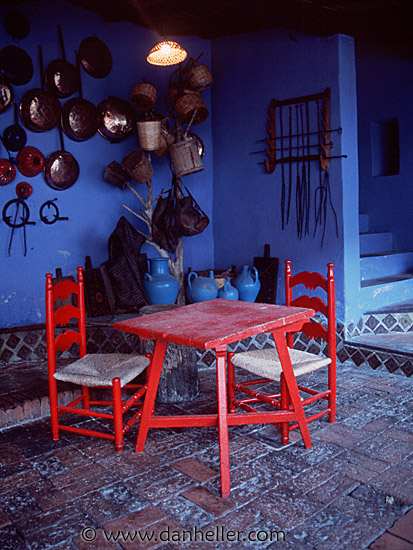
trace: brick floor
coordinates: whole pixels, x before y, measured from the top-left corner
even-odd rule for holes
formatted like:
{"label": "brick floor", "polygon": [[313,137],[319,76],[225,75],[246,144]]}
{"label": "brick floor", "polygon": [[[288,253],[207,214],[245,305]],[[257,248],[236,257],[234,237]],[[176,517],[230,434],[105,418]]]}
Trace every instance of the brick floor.
{"label": "brick floor", "polygon": [[[413,550],[413,391],[413,379],[342,364],[338,370],[338,419],[331,426],[325,418],[309,424],[314,448],[305,450],[298,431],[294,431],[289,446],[281,446],[278,428],[269,425],[235,426],[229,429],[231,492],[229,499],[221,500],[217,432],[216,428],[201,428],[150,430],[144,454],[134,454],[137,426],[127,432],[124,451],[117,455],[110,441],[63,433],[57,443],[51,439],[48,417],[32,418],[27,422],[0,429],[0,548],[6,550],[122,550],[149,548],[160,550],[184,549],[240,549],[263,548],[291,550]],[[200,370],[201,390],[200,397],[186,404],[160,406],[163,414],[214,410],[214,372],[212,368]],[[16,421],[16,408],[21,407],[24,417],[29,415],[28,401],[47,404],[46,395],[34,392],[31,397],[23,390],[7,399],[3,388],[3,410]],[[319,385],[323,373],[316,373],[311,382]]]}

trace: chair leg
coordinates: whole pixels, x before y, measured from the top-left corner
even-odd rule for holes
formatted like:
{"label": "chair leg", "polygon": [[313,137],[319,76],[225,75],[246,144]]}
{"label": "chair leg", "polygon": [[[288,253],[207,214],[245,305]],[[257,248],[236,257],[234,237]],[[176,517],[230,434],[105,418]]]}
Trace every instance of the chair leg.
{"label": "chair leg", "polygon": [[120,379],[115,377],[112,381],[113,391],[113,402],[114,424],[115,446],[117,452],[122,452],[123,448],[123,433],[122,410],[122,403],[121,392]]}
{"label": "chair leg", "polygon": [[[287,385],[285,379],[284,375],[285,374],[281,373],[280,381],[281,389],[281,395],[280,402],[281,410],[289,410],[290,403],[290,399]],[[289,422],[281,422],[281,434],[282,444],[286,446],[289,442]]]}
{"label": "chair leg", "polygon": [[89,387],[85,386],[82,386],[83,404],[83,408],[86,409],[90,409],[90,398]]}
{"label": "chair leg", "polygon": [[50,405],[51,425],[52,437],[55,441],[59,440],[59,429],[58,412],[57,408],[58,404],[57,393],[57,383],[53,376],[53,379],[49,378],[49,401]]}
{"label": "chair leg", "polygon": [[232,362],[232,357],[235,355],[232,352],[227,354],[227,383],[228,405],[228,413],[234,413],[235,411],[234,400],[235,402],[235,392],[233,384],[234,384],[234,366]]}
{"label": "chair leg", "polygon": [[330,391],[329,398],[328,396],[329,402],[329,406],[330,410],[329,415],[329,423],[335,423],[336,407],[336,366],[333,362],[329,364],[328,371],[328,383]]}

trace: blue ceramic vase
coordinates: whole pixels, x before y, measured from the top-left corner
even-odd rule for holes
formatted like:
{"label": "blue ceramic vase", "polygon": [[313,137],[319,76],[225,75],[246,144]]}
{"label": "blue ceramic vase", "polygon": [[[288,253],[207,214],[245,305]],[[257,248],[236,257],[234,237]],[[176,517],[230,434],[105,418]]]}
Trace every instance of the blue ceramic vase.
{"label": "blue ceramic vase", "polygon": [[187,285],[186,294],[190,302],[193,303],[205,301],[217,298],[218,294],[218,288],[215,283],[214,272],[211,270],[209,273],[209,277],[198,277],[198,274],[195,272],[190,272],[187,279]]}
{"label": "blue ceramic vase", "polygon": [[239,298],[239,291],[235,287],[231,285],[230,281],[230,277],[226,277],[225,280],[223,287],[219,290],[218,295],[219,298],[227,299],[232,300],[238,300]]}
{"label": "blue ceramic vase", "polygon": [[238,289],[239,293],[239,300],[249,302],[254,302],[259,292],[261,285],[258,276],[258,270],[254,267],[250,267],[247,265],[243,265],[241,272],[237,276],[234,281],[234,286]]}
{"label": "blue ceramic vase", "polygon": [[150,273],[145,273],[144,275],[143,286],[151,305],[158,304],[173,304],[177,299],[179,288],[179,282],[169,273],[168,260],[167,258],[149,258],[150,268]]}

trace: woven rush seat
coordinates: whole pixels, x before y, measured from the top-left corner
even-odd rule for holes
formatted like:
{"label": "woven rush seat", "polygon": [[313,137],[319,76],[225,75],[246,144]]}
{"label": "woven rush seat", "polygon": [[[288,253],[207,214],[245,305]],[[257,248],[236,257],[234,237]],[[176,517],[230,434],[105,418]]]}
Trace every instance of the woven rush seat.
{"label": "woven rush seat", "polygon": [[[306,416],[307,424],[327,414],[330,423],[335,422],[336,406],[336,341],[334,264],[327,264],[327,276],[314,272],[305,271],[292,275],[290,259],[285,261],[285,289],[286,305],[290,307],[302,307],[311,308],[317,315],[303,325],[299,331],[306,337],[308,342],[313,341],[313,347],[319,347],[319,354],[294,349],[294,334],[287,331],[286,338],[294,376],[297,380],[302,375],[309,374],[323,367],[327,367],[327,380],[326,389],[322,390],[322,384],[311,387],[297,384],[303,406],[314,413]],[[276,347],[228,354],[228,409],[231,414],[238,408],[248,412],[257,412],[253,405],[260,403],[286,411],[291,410],[291,399],[282,367]],[[280,422],[282,444],[287,444],[289,440],[289,432],[298,427],[298,423]],[[235,381],[234,365],[260,378],[253,380]],[[264,386],[268,383],[270,392],[273,381],[280,382],[278,393],[264,393]],[[304,286],[305,290],[301,289],[301,293],[296,290],[296,297],[293,298],[293,287]],[[237,398],[236,392],[247,394],[246,398]],[[317,407],[310,408],[317,400]],[[255,389],[259,385],[259,392]]]}
{"label": "woven rush seat", "polygon": [[[123,448],[123,436],[141,417],[144,397],[146,393],[152,355],[112,353],[108,354],[97,354],[87,353],[85,305],[83,267],[77,267],[77,282],[69,278],[53,281],[51,273],[46,274],[46,323],[50,416],[53,440],[57,441],[61,430],[89,436],[114,440],[116,452],[121,452]],[[58,382],[67,382],[78,386],[73,392],[73,399],[68,403],[59,403],[63,398],[58,392]],[[72,353],[78,353],[78,359],[58,369],[56,367],[56,357],[73,347]],[[114,421],[112,432],[102,431],[102,425],[98,422],[89,422],[98,419]],[[78,424],[67,423],[67,413],[82,416],[85,422]],[[134,380],[143,373],[141,380]]]}
{"label": "woven rush seat", "polygon": [[112,387],[113,378],[119,378],[121,388],[122,388],[143,372],[150,363],[149,359],[143,356],[139,356],[126,354],[111,353],[113,354],[87,354],[83,357],[68,365],[59,369],[54,375],[55,379],[62,381],[90,387],[102,386],[103,387]]}
{"label": "woven rush seat", "polygon": [[[248,351],[235,354],[232,358],[233,365],[244,369],[256,375],[276,381],[280,381],[283,370],[276,349],[265,348],[265,349]],[[289,353],[295,376],[298,376],[310,373],[331,363],[331,357],[316,356],[311,353],[299,350],[289,349]]]}

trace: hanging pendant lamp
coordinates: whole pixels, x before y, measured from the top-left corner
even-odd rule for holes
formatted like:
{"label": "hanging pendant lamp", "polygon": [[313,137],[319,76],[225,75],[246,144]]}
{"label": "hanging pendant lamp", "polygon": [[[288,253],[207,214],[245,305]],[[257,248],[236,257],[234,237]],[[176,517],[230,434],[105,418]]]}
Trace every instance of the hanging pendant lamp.
{"label": "hanging pendant lamp", "polygon": [[148,63],[155,65],[161,66],[165,66],[177,64],[183,61],[187,57],[187,53],[177,42],[169,40],[164,39],[159,42],[155,44],[149,53],[147,59]]}

